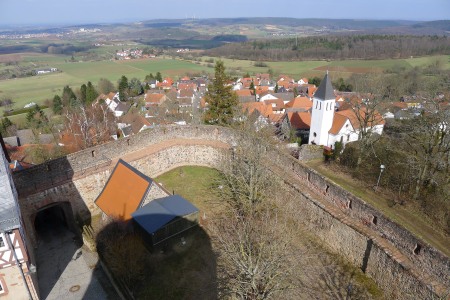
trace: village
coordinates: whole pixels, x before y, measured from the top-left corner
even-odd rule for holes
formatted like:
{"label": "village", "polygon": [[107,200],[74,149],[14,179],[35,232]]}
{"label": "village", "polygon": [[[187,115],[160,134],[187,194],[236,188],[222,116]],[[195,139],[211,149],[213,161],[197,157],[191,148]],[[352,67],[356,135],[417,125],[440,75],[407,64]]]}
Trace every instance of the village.
{"label": "village", "polygon": [[[141,268],[134,266],[128,271],[111,263],[118,254],[110,245],[111,239],[128,239],[129,224],[133,224],[133,232],[138,233],[149,252],[170,257],[172,247],[191,248],[196,238],[195,228],[207,228],[211,215],[201,202],[199,207],[173,190],[169,190],[147,174],[158,174],[158,170],[171,169],[171,164],[178,165],[177,156],[187,157],[188,164],[196,164],[195,158],[203,164],[214,165],[218,157],[216,150],[205,151],[204,145],[192,148],[192,140],[185,147],[178,136],[192,138],[192,129],[198,134],[199,127],[212,104],[208,102],[208,92],[216,78],[184,76],[177,80],[167,77],[142,82],[143,93],[123,101],[121,91],[98,95],[90,106],[107,116],[102,122],[111,122],[102,142],[79,151],[80,139],[76,134],[78,129],[72,127],[73,131],[62,130],[60,138],[50,134],[36,134],[30,129],[17,130],[18,135],[2,138],[3,160],[15,175],[15,184],[21,199],[41,193],[42,188],[51,189],[65,183],[58,178],[70,170],[81,187],[77,189],[65,187],[69,202],[56,202],[49,206],[47,202],[62,201],[57,189],[50,193],[43,190],[46,195],[32,207],[27,204],[21,208],[26,228],[30,228],[28,240],[22,240],[17,228],[19,217],[14,215],[8,228],[13,228],[2,235],[1,240],[9,243],[3,252],[5,263],[2,268],[15,274],[10,266],[21,261],[27,266],[18,286],[27,286],[29,299],[38,299],[39,293],[45,298],[58,298],[68,291],[75,294],[80,289],[88,295],[105,295],[105,283],[100,285],[101,276],[94,279],[78,280],[78,285],[70,285],[52,275],[49,256],[67,251],[67,256],[59,259],[70,260],[67,270],[60,273],[59,278],[88,271],[84,262],[76,259],[81,256],[99,263],[102,258],[103,268],[107,270],[109,264],[115,274],[110,279],[118,293],[124,293],[124,298],[134,298],[129,289],[136,289],[138,285],[128,280],[140,272]],[[430,99],[404,98],[396,102],[377,102],[376,95],[336,91],[332,82],[332,76],[327,70],[318,84],[310,84],[307,78],[294,79],[284,75],[272,79],[269,74],[259,74],[226,81],[225,87],[238,102],[234,118],[236,122],[251,122],[250,126],[257,131],[264,127],[298,160],[305,160],[298,155],[302,148],[309,150],[309,158],[326,159],[342,151],[348,144],[368,137],[382,136],[386,123],[392,120],[405,120],[420,115],[430,106]],[[36,166],[21,150],[37,144],[72,149],[74,154]],[[95,225],[83,225],[82,241],[65,239],[78,231],[73,218],[74,208],[79,215],[90,211],[97,212]],[[53,226],[61,236],[60,245],[40,242],[37,252],[27,252],[24,242],[34,246],[48,226]],[[377,229],[379,215],[362,216],[362,226]],[[350,210],[358,203],[353,200],[334,200],[341,209]],[[413,256],[421,255],[425,246],[422,242],[415,242]],[[164,149],[162,145],[172,138],[178,142],[173,145],[177,150]],[[6,201],[14,196],[14,189],[5,189]],[[135,250],[137,257],[147,252],[139,246]],[[49,175],[38,180],[37,175],[41,169]],[[62,229],[58,222],[63,219],[68,229]],[[246,132],[244,139],[253,139],[252,132]],[[14,209],[16,203],[9,201],[8,210]],[[206,136],[216,138],[205,126]],[[169,135],[159,143],[157,135]],[[152,143],[158,145],[153,149],[163,149],[152,154]],[[158,156],[158,162],[153,164],[152,155]],[[13,281],[9,279],[0,286],[10,285]],[[313,191],[321,190],[319,186],[312,184]],[[30,213],[34,213],[34,223],[30,223]],[[441,101],[440,105],[444,110],[448,103]],[[301,179],[302,182],[309,181],[310,175]],[[83,119],[66,114],[67,118]],[[325,196],[331,186],[327,183]],[[40,272],[36,273],[36,259]],[[380,177],[385,168],[381,165]],[[99,225],[102,229],[94,234]],[[97,176],[94,182],[90,176]],[[11,216],[10,211],[4,213]]]}
{"label": "village", "polygon": [[[341,92],[334,89],[331,83],[331,74],[326,73],[322,81],[325,85],[318,92],[318,86],[309,83],[307,78],[294,79],[283,74],[273,78],[268,74],[256,74],[252,76],[239,78],[235,81],[229,81],[227,84],[238,98],[240,114],[256,115],[260,124],[273,126],[273,133],[282,140],[298,143],[298,146],[311,143],[325,146],[332,149],[337,141],[344,145],[359,139],[361,129],[381,135],[386,121],[414,118],[430,106],[430,100],[418,97],[403,98],[396,102],[381,101],[378,96],[353,92]],[[206,76],[192,78],[184,76],[176,80],[166,76],[160,81],[153,79],[141,82],[143,94],[121,102],[119,91],[99,95],[93,105],[105,106],[111,113],[110,123],[116,124],[110,130],[110,140],[124,138],[150,128],[172,124],[181,125],[202,123],[201,116],[209,108],[205,98],[211,79]],[[36,134],[30,129],[21,129],[11,136],[4,136],[4,141],[11,151],[15,166],[30,166],[34,163],[22,153],[21,149],[36,144],[67,148],[66,152],[80,149],[72,145],[67,131],[60,131],[60,137],[54,134]],[[445,101],[440,106],[445,109]]]}

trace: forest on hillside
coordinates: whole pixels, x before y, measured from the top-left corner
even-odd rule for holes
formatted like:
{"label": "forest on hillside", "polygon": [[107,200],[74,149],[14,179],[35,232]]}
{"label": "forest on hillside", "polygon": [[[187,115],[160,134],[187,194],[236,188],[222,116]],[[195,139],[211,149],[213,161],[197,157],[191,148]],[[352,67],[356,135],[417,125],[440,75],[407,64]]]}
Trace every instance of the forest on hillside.
{"label": "forest on hillside", "polygon": [[224,57],[234,59],[241,59],[261,61],[317,60],[328,59],[338,60],[343,59],[378,59],[401,58],[408,58],[412,56],[417,56],[450,54],[450,37],[444,36],[405,36],[383,35],[351,35],[347,36],[324,36],[282,39],[261,40],[257,40],[241,43],[235,43],[229,44],[213,49],[207,50],[205,54],[209,56]]}

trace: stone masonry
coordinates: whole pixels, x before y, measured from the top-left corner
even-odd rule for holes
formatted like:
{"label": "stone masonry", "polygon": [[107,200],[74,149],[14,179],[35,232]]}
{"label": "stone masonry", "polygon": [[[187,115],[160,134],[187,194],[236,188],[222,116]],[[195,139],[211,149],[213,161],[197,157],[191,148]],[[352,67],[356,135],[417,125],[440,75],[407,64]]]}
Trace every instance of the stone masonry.
{"label": "stone masonry", "polygon": [[[394,298],[403,299],[419,298],[424,299],[444,294],[445,290],[449,288],[450,263],[449,258],[439,251],[413,235],[401,226],[390,220],[362,200],[356,197],[288,155],[274,149],[269,149],[272,160],[270,168],[274,175],[281,177],[297,199],[302,222],[332,251],[339,254],[371,276],[384,291],[391,291]],[[218,168],[221,156],[235,143],[234,132],[230,129],[211,126],[169,126],[142,132],[137,135],[88,149],[63,157],[15,174],[14,179],[19,195],[19,203],[25,223],[25,227],[33,242],[35,241],[34,234],[33,221],[37,210],[56,202],[69,201],[76,219],[87,220],[90,216],[100,213],[93,202],[104,186],[117,160],[121,158],[148,176],[154,177],[176,167],[184,165],[197,165]],[[420,253],[414,251],[418,244],[421,248]]]}

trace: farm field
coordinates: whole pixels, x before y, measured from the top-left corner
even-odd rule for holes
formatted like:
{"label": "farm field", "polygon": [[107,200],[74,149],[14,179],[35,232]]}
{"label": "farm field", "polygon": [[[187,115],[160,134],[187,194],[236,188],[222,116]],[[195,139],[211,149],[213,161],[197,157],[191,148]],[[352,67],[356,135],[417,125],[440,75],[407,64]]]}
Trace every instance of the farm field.
{"label": "farm field", "polygon": [[[53,73],[30,77],[5,80],[0,81],[0,97],[5,96],[11,97],[14,102],[13,108],[21,108],[26,104],[31,102],[42,103],[47,99],[52,99],[55,94],[61,94],[64,86],[68,85],[76,89],[84,83],[91,81],[95,85],[100,78],[106,78],[110,80],[114,83],[123,75],[127,76],[129,79],[135,77],[142,80],[147,74],[151,73],[155,74],[159,71],[165,76],[170,76],[177,77],[189,72],[211,71],[213,69],[184,61],[168,59],[139,60],[127,61],[108,61],[86,62],[69,63],[64,61],[68,56],[49,56],[45,55],[44,59],[50,66],[58,68],[61,72]],[[35,60],[35,56],[25,56],[23,60]]]}
{"label": "farm field", "polygon": [[[135,77],[141,80],[149,73],[161,72],[163,76],[179,77],[187,73],[213,72],[210,63],[204,61],[210,57],[202,57],[201,64],[179,59],[162,58],[143,60],[113,61],[69,62],[70,57],[66,55],[51,55],[47,54],[19,53],[15,57],[20,59],[21,63],[31,63],[41,67],[45,66],[58,68],[61,72],[30,77],[5,80],[0,80],[0,98],[6,96],[11,97],[14,102],[13,108],[21,108],[29,102],[43,103],[47,99],[51,99],[56,94],[60,94],[64,86],[68,85],[76,89],[82,84],[88,81],[96,84],[100,78],[106,78],[115,83],[123,74],[129,78]],[[274,62],[264,62],[268,67],[255,67],[253,61],[227,59],[223,59],[226,67],[235,74],[243,74],[247,72],[251,74],[268,72],[269,68],[273,70],[274,74],[286,74],[296,78],[305,77],[320,76],[327,70],[339,77],[347,77],[354,73],[381,72],[394,66],[409,69],[418,66],[428,65],[439,59],[445,69],[450,69],[450,56],[433,56],[431,57],[403,59],[379,60],[316,61]],[[118,46],[107,46],[105,51],[110,51]],[[11,54],[7,57],[0,56],[0,61],[11,58]],[[101,46],[97,51],[103,51]]]}
{"label": "farm field", "polygon": [[[268,67],[255,67],[253,61],[229,59],[222,59],[227,68],[240,68],[243,72],[256,73],[266,72],[270,68],[277,74],[284,74],[294,76],[294,78],[322,75],[328,69],[332,74],[336,73],[340,76],[347,77],[354,73],[369,73],[374,72],[379,73],[394,67],[409,69],[416,67],[421,67],[429,65],[438,60],[440,60],[444,69],[450,69],[450,56],[446,55],[435,56],[415,58],[405,59],[369,60],[355,60],[317,61],[300,61],[278,62],[264,62]],[[202,57],[202,60],[209,59],[215,57]]]}

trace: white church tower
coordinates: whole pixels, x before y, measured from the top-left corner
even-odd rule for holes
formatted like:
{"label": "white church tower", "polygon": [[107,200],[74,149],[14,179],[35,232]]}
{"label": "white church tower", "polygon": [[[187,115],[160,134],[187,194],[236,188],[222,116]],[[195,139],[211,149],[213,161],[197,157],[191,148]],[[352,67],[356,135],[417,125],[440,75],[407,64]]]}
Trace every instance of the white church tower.
{"label": "white church tower", "polygon": [[309,137],[309,144],[313,144],[329,146],[328,144],[329,130],[331,129],[333,122],[335,106],[335,97],[333,88],[327,70],[327,73],[324,78],[321,82],[317,90],[314,95],[313,102],[312,112],[311,117],[311,123]]}

